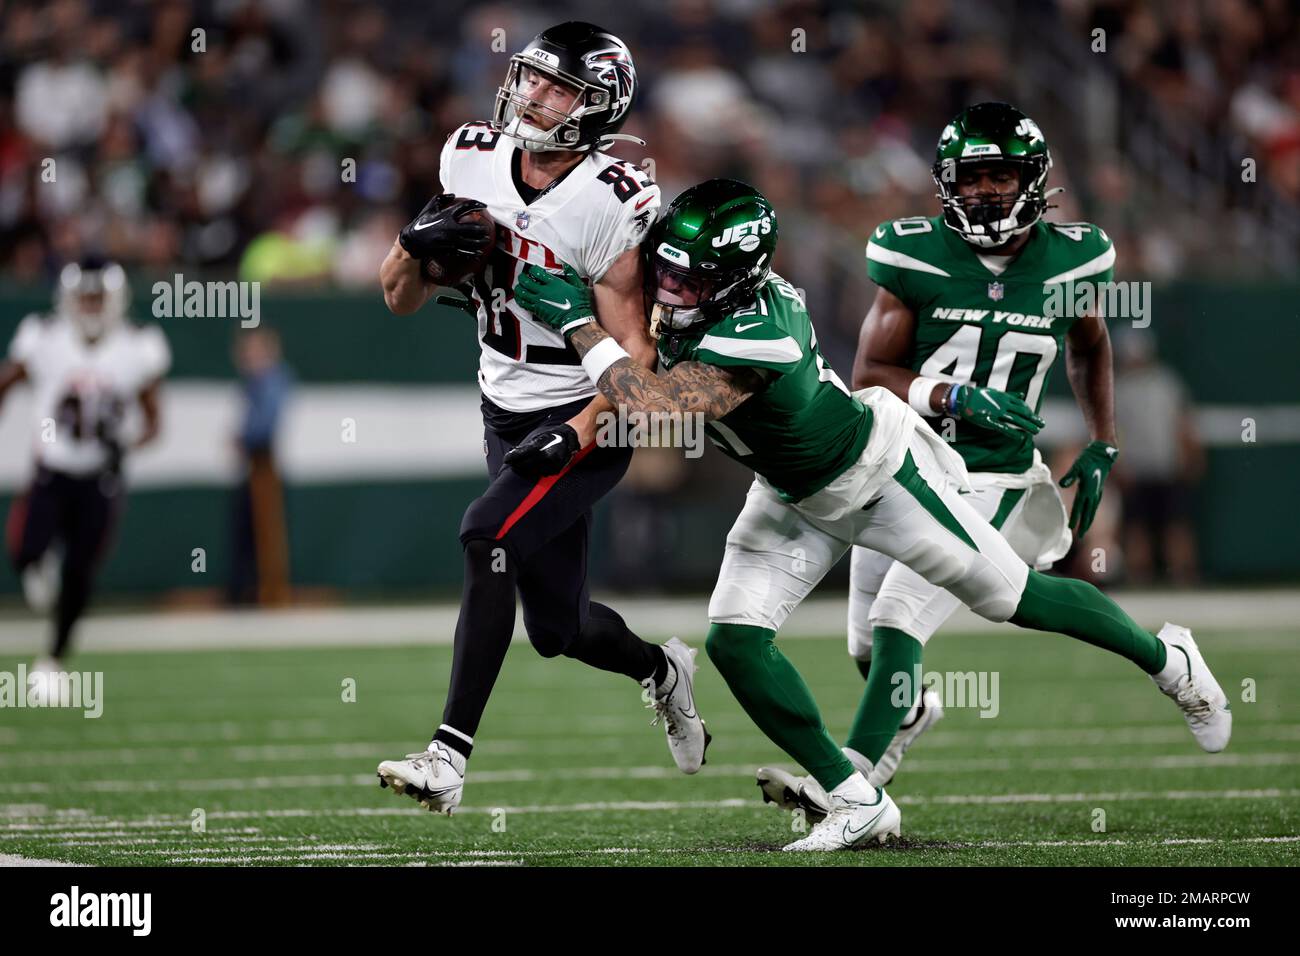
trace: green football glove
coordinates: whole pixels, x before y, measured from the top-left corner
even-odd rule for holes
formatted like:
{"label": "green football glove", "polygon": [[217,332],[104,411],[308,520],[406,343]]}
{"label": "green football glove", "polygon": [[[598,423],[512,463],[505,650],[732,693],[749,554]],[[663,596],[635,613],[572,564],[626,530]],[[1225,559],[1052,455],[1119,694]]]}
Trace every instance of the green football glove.
{"label": "green football glove", "polygon": [[1036,434],[1045,424],[1022,399],[1015,395],[990,388],[963,384],[955,387],[947,397],[948,410],[973,424],[1009,435]]}
{"label": "green football glove", "polygon": [[1060,482],[1061,487],[1069,487],[1078,482],[1079,486],[1075,494],[1070,517],[1070,525],[1077,537],[1082,537],[1091,525],[1101,500],[1105,481],[1118,456],[1118,448],[1101,441],[1092,441],[1081,453]]}
{"label": "green football glove", "polygon": [[590,290],[572,266],[565,264],[563,276],[552,274],[535,265],[528,266],[520,276],[514,291],[515,300],[531,313],[536,320],[567,336],[580,327],[595,320]]}

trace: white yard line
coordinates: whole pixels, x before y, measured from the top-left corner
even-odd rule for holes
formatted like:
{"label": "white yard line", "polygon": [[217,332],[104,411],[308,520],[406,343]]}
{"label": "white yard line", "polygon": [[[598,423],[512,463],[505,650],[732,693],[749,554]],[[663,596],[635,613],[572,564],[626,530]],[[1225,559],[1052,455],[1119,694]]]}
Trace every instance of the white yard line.
{"label": "white yard line", "polygon": [[[385,861],[394,864],[425,860],[455,863],[459,865],[523,865],[531,858],[571,857],[594,858],[616,856],[634,858],[641,856],[711,853],[737,854],[768,851],[737,848],[605,848],[562,850],[456,850],[365,852],[359,846],[354,853],[313,853],[280,855],[255,853],[215,854],[207,856],[176,855],[166,858],[166,864],[192,864],[344,861],[355,863],[367,860]],[[1071,840],[980,841],[940,842],[919,848],[950,851],[1021,848],[1171,847],[1252,844],[1276,844],[1300,842],[1300,834],[1279,837],[1211,838],[1178,838],[1153,841],[1110,838]]]}
{"label": "white yard line", "polygon": [[[208,745],[175,748],[162,745],[147,747],[104,747],[86,750],[30,745],[0,749],[0,768],[43,767],[54,761],[76,762],[93,761],[104,765],[162,763],[200,763],[218,761],[245,763],[333,759],[344,760],[374,758],[398,753],[411,746],[410,740],[307,744]],[[969,750],[975,744],[995,750],[1011,748],[1104,746],[1110,748],[1126,744],[1185,744],[1188,740],[1185,726],[1172,724],[1104,727],[1083,727],[1031,730],[935,730],[925,736],[925,751],[948,748]],[[485,740],[476,750],[480,760],[519,754],[569,755],[622,750],[627,746],[622,739],[547,741],[502,738]],[[1272,724],[1252,724],[1249,731],[1252,742],[1300,742],[1300,724]],[[1210,756],[1189,755],[1191,759],[1204,759],[1213,763],[1236,758],[1236,753]],[[756,734],[753,738],[755,752],[770,749],[764,740]],[[5,805],[0,804],[0,819],[6,815]],[[920,761],[909,759],[909,769]],[[1136,754],[1134,760],[1148,759]]]}
{"label": "white yard line", "polygon": [[[979,773],[1016,770],[1114,771],[1131,769],[1172,770],[1211,768],[1255,768],[1300,765],[1300,753],[1259,753],[1255,754],[1185,754],[1108,757],[1035,758],[974,758],[943,761],[915,759],[907,763],[908,770],[919,773]],[[234,792],[286,789],[378,786],[376,777],[369,772],[348,774],[274,775],[205,779],[103,779],[77,780],[73,786],[77,791],[101,793]],[[647,765],[475,771],[469,780],[482,784],[532,783],[549,780],[619,780],[676,779],[681,773],[664,765]],[[42,781],[0,782],[0,794],[51,794],[70,789],[67,783]],[[757,768],[751,764],[723,764],[704,767],[704,776],[750,778]]]}
{"label": "white yard line", "polygon": [[[896,801],[903,805],[1007,805],[1011,804],[1113,802],[1159,800],[1268,800],[1300,798],[1300,787],[1214,790],[1174,790],[988,794],[901,795]],[[669,812],[685,810],[761,809],[764,805],[756,799],[729,798],[720,800],[674,801],[597,801],[569,804],[475,806],[458,808],[457,814],[489,814],[504,811],[508,814],[540,814],[620,811]],[[281,808],[277,809],[213,811],[207,814],[207,820],[259,820],[298,818],[332,818],[417,816],[423,814],[410,801],[399,805],[395,800],[393,805],[384,807],[322,808]],[[45,825],[30,821],[23,824],[0,825],[0,839],[11,833],[45,833],[53,837],[59,835],[60,824]],[[137,822],[150,827],[188,828],[190,818],[153,816]],[[124,828],[133,824],[119,819],[103,818],[97,821],[114,828]],[[210,830],[206,838],[212,838],[214,831]]]}
{"label": "white yard line", "polygon": [[47,859],[30,858],[17,855],[0,853],[0,867],[79,867],[83,864]]}
{"label": "white yard line", "polygon": [[[417,851],[384,849],[372,843],[240,847],[236,853],[221,847],[191,849],[178,854],[174,850],[140,851],[139,856],[160,856],[167,865],[200,864],[241,864],[326,862],[357,863],[372,861],[391,864],[436,861],[461,865],[522,865],[530,858],[580,857],[587,858],[695,854],[702,852],[735,854],[759,851],[736,848],[662,848],[614,847],[581,849],[520,850],[488,850],[474,849]],[[1252,844],[1290,844],[1300,842],[1300,835],[1221,838],[1172,838],[1154,841],[1111,838],[1068,840],[977,841],[937,842],[927,848],[947,851],[1022,848],[1181,847]],[[9,860],[20,861],[11,865],[75,865],[46,860],[38,861],[22,857],[0,856],[0,865]]]}
{"label": "white yard line", "polygon": [[[453,603],[401,607],[369,606],[239,611],[214,610],[92,614],[80,626],[78,644],[81,650],[99,652],[259,649],[293,647],[332,647],[450,644],[458,611]],[[1207,590],[1188,593],[1126,592],[1116,595],[1124,607],[1141,625],[1155,629],[1171,617],[1193,628],[1284,629],[1291,633],[1300,614],[1300,589],[1250,591]],[[606,595],[602,598],[616,607],[632,628],[647,637],[664,638],[675,635],[701,639],[707,629],[707,597],[633,598]],[[795,610],[781,637],[839,635],[845,630],[846,595],[811,598]],[[5,621],[0,653],[34,654],[43,649],[47,629],[43,622],[28,618]],[[1010,625],[989,623],[962,608],[946,626],[948,633],[1009,633]],[[1269,646],[1298,647],[1300,642],[1292,635],[1269,639]],[[521,624],[515,639],[524,639]]]}

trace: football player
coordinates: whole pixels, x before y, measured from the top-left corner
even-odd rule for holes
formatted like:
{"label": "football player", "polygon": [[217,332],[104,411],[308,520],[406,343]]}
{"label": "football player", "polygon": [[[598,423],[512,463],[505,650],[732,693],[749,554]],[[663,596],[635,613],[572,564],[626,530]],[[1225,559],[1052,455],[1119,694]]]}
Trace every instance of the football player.
{"label": "football player", "polygon": [[[88,604],[96,569],[103,557],[124,498],[122,463],[128,449],[148,444],[160,430],[159,388],[170,365],[170,349],[158,326],[136,326],[126,320],[130,291],[124,270],[118,264],[90,258],[65,266],[60,275],[52,315],[29,315],[19,324],[0,372],[0,401],[12,386],[26,380],[33,390],[35,472],[29,490],[15,501],[9,519],[8,547],[29,604],[41,613],[54,609],[54,628],[49,654],[35,662],[33,672],[58,672],[70,649],[73,629]],[[143,424],[132,437],[123,425],[136,406]]]}
{"label": "football player", "polygon": [[[1072,534],[1082,537],[1092,522],[1118,451],[1114,422],[1113,372],[1108,328],[1095,307],[1082,316],[1045,314],[1045,286],[1111,282],[1116,254],[1103,229],[1087,223],[1046,223],[1050,150],[1036,122],[1006,103],[982,103],[963,111],[943,130],[932,171],[943,207],[940,216],[894,220],[877,226],[867,248],[868,273],[880,289],[862,327],[853,374],[853,387],[883,386],[900,396],[949,438],[970,471],[972,490],[966,499],[1035,569],[1044,570],[1070,550]],[[877,673],[919,666],[923,646],[961,602],[887,556],[855,546],[851,559],[849,651],[868,680],[874,649],[882,661]],[[1061,353],[1092,440],[1060,483],[1067,487],[1080,481],[1068,520],[1060,496],[1032,438],[1042,425],[1038,413],[1048,377]],[[895,718],[870,706],[880,700],[879,689],[865,697],[844,752],[881,782],[892,777],[907,747],[943,715],[935,693],[920,694],[882,755],[878,738]]]}
{"label": "football player", "polygon": [[[595,446],[596,415],[613,407],[599,397],[576,351],[513,296],[516,277],[528,264],[554,269],[569,261],[590,281],[599,323],[638,361],[652,365],[656,357],[645,327],[639,242],[659,209],[659,189],[638,167],[603,154],[619,135],[636,93],[636,75],[628,47],[613,34],[589,23],[570,22],[549,28],[511,58],[491,122],[468,122],[450,135],[441,155],[442,194],[400,232],[380,275],[388,305],[396,314],[412,313],[436,294],[426,266],[450,269],[491,249],[485,270],[471,278],[468,294],[476,311],[481,351],[479,374],[490,486],[465,512],[459,536],[464,550],[464,585],[445,710],[426,751],[379,764],[380,784],[411,796],[431,811],[449,813],[459,804],[478,725],[512,637],[517,590],[529,639],[543,657],[562,655],[635,679],[665,728],[674,762],[687,774],[699,770],[709,738],[693,702],[694,651],[675,638],[661,647],[637,638],[615,611],[587,596],[588,538],[593,504],[619,482],[630,462],[631,448]],[[467,211],[487,210],[496,229],[462,218]]]}
{"label": "football player", "polygon": [[1198,742],[1209,751],[1225,747],[1232,720],[1222,691],[1183,628],[1154,635],[1139,628],[1116,604],[1087,582],[1045,576],[1031,569],[960,493],[969,487],[964,461],[907,403],[878,385],[851,394],[818,351],[816,336],[799,292],[770,270],[778,234],[774,209],[752,186],[714,179],[686,191],[673,202],[643,245],[658,337],[659,375],[634,361],[595,320],[590,295],[572,267],[559,276],[529,267],[515,291],[536,318],[563,332],[583,356],[584,367],[607,398],[641,413],[701,414],[710,438],[727,454],[757,472],[745,505],[727,539],[722,565],[709,608],[708,653],[754,723],[813,776],[827,794],[827,816],[786,850],[836,850],[899,833],[900,813],[881,785],[873,785],[830,738],[807,686],[775,644],[775,631],[851,545],[888,554],[991,620],[1064,633],[1120,654],[1137,663],[1178,704]]}
{"label": "football player", "polygon": [[[1069,551],[1073,534],[1082,537],[1092,522],[1118,449],[1114,421],[1113,373],[1108,328],[1095,307],[1076,317],[1071,309],[1051,308],[1044,293],[1054,287],[1075,302],[1077,289],[1112,280],[1115,253],[1107,233],[1091,223],[1046,223],[1050,150],[1037,123],[1009,104],[990,102],[964,109],[942,132],[932,170],[941,202],[941,215],[888,221],[875,228],[866,250],[868,273],[880,289],[862,327],[853,375],[854,388],[886,387],[930,421],[967,463],[972,490],[964,500],[998,531],[1028,565],[1042,571]],[[923,646],[960,605],[960,599],[886,554],[855,546],[852,551],[848,630],[849,651],[869,683],[843,749],[848,759],[874,783],[887,784],[908,748],[944,715],[936,692],[915,687],[910,709],[894,707],[894,673],[919,674]],[[1060,483],[1078,486],[1068,519],[1054,480],[1032,440],[1042,425],[1038,413],[1048,377],[1061,354],[1092,440]],[[824,814],[825,799],[813,780],[793,780],[780,769],[762,768],[758,778],[766,796],[784,806],[796,801],[815,819]],[[1168,624],[1164,634],[1185,647],[1192,637]]]}

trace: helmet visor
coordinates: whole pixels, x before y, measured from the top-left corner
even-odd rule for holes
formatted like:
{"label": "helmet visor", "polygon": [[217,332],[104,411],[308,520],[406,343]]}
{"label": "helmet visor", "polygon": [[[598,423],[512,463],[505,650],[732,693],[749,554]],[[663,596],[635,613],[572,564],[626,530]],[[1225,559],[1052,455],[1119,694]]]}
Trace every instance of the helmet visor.
{"label": "helmet visor", "polygon": [[656,259],[654,263],[652,279],[651,297],[656,303],[677,308],[694,308],[710,299],[717,286],[717,281],[695,276],[677,267]]}

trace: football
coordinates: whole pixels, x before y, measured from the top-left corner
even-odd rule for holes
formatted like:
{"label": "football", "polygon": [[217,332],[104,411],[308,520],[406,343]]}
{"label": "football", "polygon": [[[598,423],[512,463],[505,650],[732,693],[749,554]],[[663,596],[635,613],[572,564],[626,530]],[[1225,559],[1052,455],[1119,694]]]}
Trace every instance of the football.
{"label": "football", "polygon": [[495,247],[496,223],[486,209],[470,209],[458,216],[456,221],[468,223],[477,221],[487,228],[494,236],[494,241],[490,243],[478,254],[453,253],[438,259],[428,258],[423,261],[423,267],[428,278],[441,286],[455,286],[470,278],[480,275],[486,267]]}

